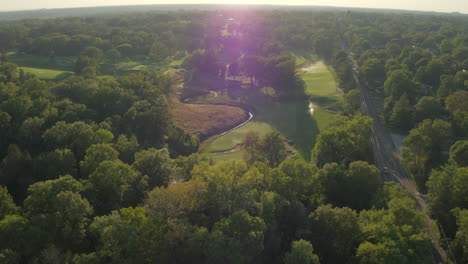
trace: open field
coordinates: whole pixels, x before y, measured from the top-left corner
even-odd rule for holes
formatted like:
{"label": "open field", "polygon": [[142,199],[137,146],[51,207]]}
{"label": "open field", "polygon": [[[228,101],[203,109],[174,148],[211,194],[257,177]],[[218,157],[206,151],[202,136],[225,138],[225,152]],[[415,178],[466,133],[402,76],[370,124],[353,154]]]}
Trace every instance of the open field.
{"label": "open field", "polygon": [[39,56],[21,53],[9,53],[8,58],[10,61],[22,67],[38,68],[58,70],[65,71],[73,71],[74,66],[77,58],[75,57],[67,57],[57,56],[53,57],[43,56]]}
{"label": "open field", "polygon": [[69,71],[65,71],[49,69],[39,68],[23,67],[19,67],[19,68],[24,70],[24,72],[29,73],[36,75],[39,79],[46,80],[60,80],[65,78],[74,74],[74,72]]}
{"label": "open field", "polygon": [[174,109],[173,114],[174,120],[177,125],[188,133],[194,135],[201,135],[205,137],[218,133],[220,133],[236,126],[244,121],[248,118],[248,113],[244,110],[240,108],[231,106],[221,105],[193,104],[184,104],[175,99],[174,100]]}
{"label": "open field", "polygon": [[322,108],[329,109],[335,109],[342,102],[342,98],[341,94],[337,88],[337,84],[335,78],[332,68],[326,65],[321,61],[319,61],[311,65],[302,68],[300,73],[305,83],[305,93],[313,103],[317,105]]}
{"label": "open field", "polygon": [[[39,56],[21,53],[10,52],[8,58],[12,62],[16,64],[26,72],[34,74],[40,78],[46,80],[59,80],[64,78],[73,73],[77,57],[71,56],[70,57],[60,56],[51,57],[45,56]],[[109,78],[116,75],[125,75],[129,73],[147,70],[163,70],[180,68],[187,55],[186,53],[177,53],[177,54],[160,63],[156,63],[152,60],[148,59],[139,59],[131,60],[127,58],[114,62],[106,60],[102,61],[100,65],[100,72],[98,73],[98,77],[105,78]]]}
{"label": "open field", "polygon": [[259,133],[261,136],[269,132],[273,129],[269,124],[263,122],[251,121],[243,126],[228,133],[214,140],[205,150],[207,153],[214,152],[223,151],[231,149],[235,147],[241,143],[244,137],[247,132],[252,131]]}

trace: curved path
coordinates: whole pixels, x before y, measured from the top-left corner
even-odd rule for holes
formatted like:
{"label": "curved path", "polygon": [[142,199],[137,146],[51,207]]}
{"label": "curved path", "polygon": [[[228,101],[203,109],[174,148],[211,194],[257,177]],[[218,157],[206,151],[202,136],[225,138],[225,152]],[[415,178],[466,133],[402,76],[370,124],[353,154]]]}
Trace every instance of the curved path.
{"label": "curved path", "polygon": [[[243,126],[249,122],[254,118],[254,116],[253,112],[239,105],[235,105],[236,107],[244,109],[249,114],[248,118],[241,123],[231,128],[220,133],[215,134],[210,136],[211,137],[221,136],[226,134]],[[203,94],[197,96],[185,98],[180,98],[180,101],[185,104],[192,104],[188,102],[198,97],[205,96],[212,93],[213,94],[217,97],[218,93],[214,91],[211,90]],[[187,81],[181,84],[182,88],[183,87],[191,81],[193,77],[193,73],[191,72],[190,71],[190,75]],[[218,152],[212,152],[212,154],[219,154],[227,152],[232,152],[232,148],[231,150],[222,151]],[[215,105],[222,105],[233,106],[232,104],[228,104],[218,103]],[[236,61],[240,60],[243,56],[243,55],[237,60]],[[205,104],[209,105],[209,102]],[[234,149],[238,148],[236,146]]]}

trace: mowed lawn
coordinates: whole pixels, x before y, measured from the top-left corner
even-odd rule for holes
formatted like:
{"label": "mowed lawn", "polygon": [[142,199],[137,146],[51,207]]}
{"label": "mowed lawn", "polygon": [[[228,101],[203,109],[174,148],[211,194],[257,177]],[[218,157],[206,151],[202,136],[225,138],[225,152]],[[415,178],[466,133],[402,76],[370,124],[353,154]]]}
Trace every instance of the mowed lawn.
{"label": "mowed lawn", "polygon": [[[17,65],[26,72],[34,74],[39,78],[45,80],[60,80],[65,78],[70,75],[74,74],[74,70],[77,57],[75,56],[56,56],[54,57],[33,55],[29,54],[10,52],[8,56],[9,60]],[[130,60],[127,58],[114,62],[106,60],[102,61],[100,65],[100,72],[97,74],[100,79],[113,77],[115,75],[125,75],[129,73],[147,70],[159,70],[176,69],[180,67],[187,55],[184,53],[180,53],[162,62],[158,63],[151,59]]]}
{"label": "mowed lawn", "polygon": [[252,131],[256,132],[260,135],[264,135],[274,129],[268,123],[255,121],[252,121],[239,128],[231,131],[222,136],[219,137],[212,142],[204,151],[209,153],[214,152],[226,151],[233,148],[239,145],[243,141],[244,137],[247,132]]}
{"label": "mowed lawn", "polygon": [[65,78],[74,74],[74,72],[68,71],[57,70],[40,68],[24,67],[19,67],[19,69],[23,69],[25,73],[30,73],[36,75],[39,79],[46,80],[58,80],[65,79]]}
{"label": "mowed lawn", "polygon": [[315,63],[305,67],[300,70],[301,76],[305,83],[305,93],[313,103],[317,105],[322,108],[331,109],[336,108],[338,104],[342,102],[342,97],[340,93],[337,88],[337,83],[332,68],[326,65],[321,61]]}

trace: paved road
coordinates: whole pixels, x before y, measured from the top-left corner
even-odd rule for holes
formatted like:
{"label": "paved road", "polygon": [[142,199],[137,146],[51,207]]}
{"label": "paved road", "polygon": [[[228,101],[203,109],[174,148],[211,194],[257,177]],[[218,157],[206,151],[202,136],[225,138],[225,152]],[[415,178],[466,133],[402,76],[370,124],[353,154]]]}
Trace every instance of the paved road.
{"label": "paved road", "polygon": [[[400,160],[399,152],[390,135],[382,125],[377,111],[371,99],[369,89],[360,80],[357,64],[349,53],[347,54],[353,63],[352,75],[360,94],[361,107],[364,113],[373,118],[374,124],[372,128],[371,138],[374,156],[375,165],[380,169],[383,181],[393,181],[406,188],[417,201],[420,210],[424,212],[426,220],[428,233],[432,240],[433,248],[438,254],[433,254],[434,259],[440,263],[445,263],[447,257],[447,252],[437,244],[438,237],[434,234],[432,227],[435,221],[429,217],[426,209],[427,205],[425,199],[417,190],[415,183],[401,163]],[[342,41],[342,48],[347,51],[346,45]]]}

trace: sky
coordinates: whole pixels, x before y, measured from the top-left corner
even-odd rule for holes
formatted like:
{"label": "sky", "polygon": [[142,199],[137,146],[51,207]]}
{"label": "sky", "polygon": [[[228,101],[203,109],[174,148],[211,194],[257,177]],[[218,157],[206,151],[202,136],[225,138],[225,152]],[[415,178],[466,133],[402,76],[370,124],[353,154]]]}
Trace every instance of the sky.
{"label": "sky", "polygon": [[137,5],[142,4],[204,4],[208,3],[223,4],[260,4],[283,5],[308,5],[331,6],[354,7],[383,8],[430,11],[447,12],[458,12],[468,14],[468,0],[0,0],[0,11],[24,10],[46,8],[86,7],[93,6]]}

